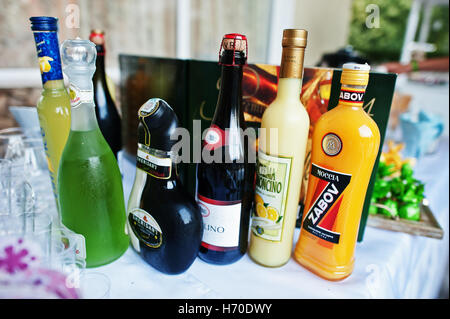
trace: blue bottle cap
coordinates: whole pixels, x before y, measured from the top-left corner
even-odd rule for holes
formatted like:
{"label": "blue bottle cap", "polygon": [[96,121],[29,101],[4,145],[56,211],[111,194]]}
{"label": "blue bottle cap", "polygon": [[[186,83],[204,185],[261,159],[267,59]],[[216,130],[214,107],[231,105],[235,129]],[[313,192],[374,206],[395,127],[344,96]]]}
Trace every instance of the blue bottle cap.
{"label": "blue bottle cap", "polygon": [[58,18],[54,17],[40,16],[36,17],[32,17],[30,18],[32,31],[57,31],[58,27],[57,22],[58,22]]}

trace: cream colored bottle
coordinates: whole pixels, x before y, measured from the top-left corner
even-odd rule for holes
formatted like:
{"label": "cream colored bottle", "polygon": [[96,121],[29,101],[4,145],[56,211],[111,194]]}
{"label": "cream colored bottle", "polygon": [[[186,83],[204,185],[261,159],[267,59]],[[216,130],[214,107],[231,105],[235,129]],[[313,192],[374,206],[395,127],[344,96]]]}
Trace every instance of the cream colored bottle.
{"label": "cream colored bottle", "polygon": [[252,213],[251,234],[249,252],[250,257],[259,264],[270,267],[276,267],[284,265],[289,259],[292,251],[293,237],[298,210],[300,192],[310,121],[307,111],[300,101],[300,96],[302,83],[304,51],[307,43],[307,30],[287,29],[283,33],[282,44],[283,48],[277,97],[263,114],[259,139],[258,159],[256,169],[256,182],[254,207]]}

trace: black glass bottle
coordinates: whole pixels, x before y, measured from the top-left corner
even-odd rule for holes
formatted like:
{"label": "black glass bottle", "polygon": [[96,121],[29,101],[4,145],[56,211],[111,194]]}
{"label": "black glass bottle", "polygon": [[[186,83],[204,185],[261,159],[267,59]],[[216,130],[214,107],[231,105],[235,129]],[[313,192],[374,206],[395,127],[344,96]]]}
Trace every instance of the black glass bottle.
{"label": "black glass bottle", "polygon": [[174,111],[163,99],[150,99],[139,110],[137,164],[136,175],[129,199],[127,213],[127,223],[132,245],[136,251],[138,251],[145,261],[161,272],[168,274],[177,274],[186,271],[194,261],[198,253],[203,231],[201,211],[195,200],[182,185],[178,176],[176,161],[176,155],[171,151],[172,147],[177,141],[169,139],[171,135],[178,127],[178,121]]}
{"label": "black glass bottle", "polygon": [[121,119],[108,88],[105,70],[105,52],[104,33],[100,30],[92,30],[90,36],[90,41],[96,45],[97,53],[96,66],[96,70],[93,77],[94,91],[94,101],[96,106],[95,111],[100,130],[117,159],[117,154],[122,148],[121,125]]}
{"label": "black glass bottle", "polygon": [[241,108],[242,92],[241,88],[243,67],[246,62],[247,41],[244,35],[237,34],[228,34],[223,37],[220,59],[222,69],[219,94],[214,117],[203,141],[202,152],[202,161],[197,166],[197,185],[196,190],[197,200],[202,210],[204,229],[199,255],[202,260],[215,264],[229,264],[237,261],[246,253],[248,242],[248,235],[250,212],[253,195],[254,163],[250,163],[248,156],[248,148],[251,140],[241,133],[246,130],[243,113]]}

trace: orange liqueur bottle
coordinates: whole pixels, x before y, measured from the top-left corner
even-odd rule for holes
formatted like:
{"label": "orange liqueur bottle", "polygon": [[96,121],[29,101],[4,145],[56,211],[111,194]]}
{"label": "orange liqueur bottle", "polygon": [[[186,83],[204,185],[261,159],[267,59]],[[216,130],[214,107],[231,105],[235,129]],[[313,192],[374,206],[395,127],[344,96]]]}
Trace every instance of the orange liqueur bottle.
{"label": "orange liqueur bottle", "polygon": [[362,108],[365,90],[368,83],[370,66],[352,63],[344,64],[341,79],[341,90],[339,102],[337,106],[320,117],[315,126],[312,139],[311,167],[300,236],[295,249],[294,258],[302,265],[323,278],[330,280],[342,280],[352,273],[354,262],[354,253],[357,237],[359,224],[367,188],[375,161],[378,153],[380,141],[380,134],[377,125],[367,113]]}

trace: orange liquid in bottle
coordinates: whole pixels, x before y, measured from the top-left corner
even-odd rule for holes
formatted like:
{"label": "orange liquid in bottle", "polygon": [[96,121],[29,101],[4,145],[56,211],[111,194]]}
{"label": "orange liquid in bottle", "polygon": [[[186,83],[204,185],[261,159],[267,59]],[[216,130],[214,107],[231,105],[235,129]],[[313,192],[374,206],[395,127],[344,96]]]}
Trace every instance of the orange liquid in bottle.
{"label": "orange liquid in bottle", "polygon": [[345,64],[341,78],[342,87],[338,106],[322,115],[316,123],[312,137],[311,172],[309,179],[303,216],[301,233],[294,252],[294,259],[309,270],[322,277],[329,280],[341,280],[352,274],[354,262],[354,253],[360,220],[367,188],[375,161],[378,153],[380,141],[380,134],[377,125],[362,108],[363,102],[362,98],[368,81],[370,69],[369,65]]}

